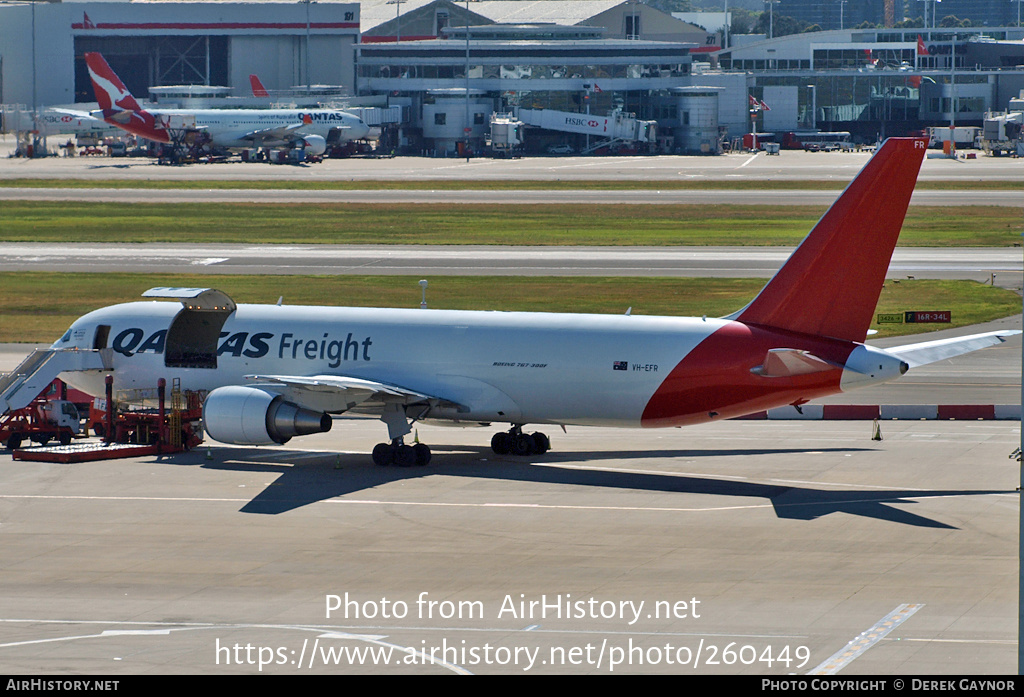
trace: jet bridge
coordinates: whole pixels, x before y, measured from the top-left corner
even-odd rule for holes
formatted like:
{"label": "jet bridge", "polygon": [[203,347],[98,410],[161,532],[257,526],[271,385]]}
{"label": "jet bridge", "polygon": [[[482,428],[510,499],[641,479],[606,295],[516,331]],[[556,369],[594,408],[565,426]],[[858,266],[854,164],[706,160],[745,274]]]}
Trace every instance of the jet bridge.
{"label": "jet bridge", "polygon": [[603,147],[612,142],[636,142],[645,143],[656,142],[656,122],[636,119],[634,115],[617,109],[606,116],[542,109],[520,109],[516,113],[519,120],[526,124],[550,130],[588,135],[609,139],[594,147]]}
{"label": "jet bridge", "polygon": [[12,373],[0,377],[0,415],[23,408],[39,395],[60,373],[93,370],[100,371],[112,369],[112,349],[89,350],[73,349],[50,349],[35,349]]}

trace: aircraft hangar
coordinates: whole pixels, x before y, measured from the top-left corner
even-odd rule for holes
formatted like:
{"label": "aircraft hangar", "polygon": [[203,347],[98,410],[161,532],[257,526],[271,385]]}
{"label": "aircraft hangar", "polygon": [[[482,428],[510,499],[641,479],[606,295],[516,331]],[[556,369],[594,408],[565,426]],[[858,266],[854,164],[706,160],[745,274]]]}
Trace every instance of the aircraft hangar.
{"label": "aircraft hangar", "polygon": [[184,84],[225,85],[240,92],[249,89],[248,75],[255,73],[269,90],[282,90],[306,84],[342,86],[352,93],[354,86],[354,48],[359,38],[359,3],[324,0],[313,2],[132,2],[116,0],[112,2],[0,2],[0,104],[47,105],[95,101],[82,54],[88,51],[100,51],[134,94],[145,95],[149,86]]}

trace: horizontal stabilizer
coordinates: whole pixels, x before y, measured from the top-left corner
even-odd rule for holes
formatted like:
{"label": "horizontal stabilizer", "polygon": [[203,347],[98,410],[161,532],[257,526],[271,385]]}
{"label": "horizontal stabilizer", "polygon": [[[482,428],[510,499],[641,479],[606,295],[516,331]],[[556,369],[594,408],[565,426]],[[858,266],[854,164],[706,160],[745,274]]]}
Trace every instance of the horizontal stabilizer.
{"label": "horizontal stabilizer", "polygon": [[841,368],[806,351],[786,348],[788,349],[773,349],[769,350],[762,365],[752,369],[753,373],[766,377],[789,377]]}
{"label": "horizontal stabilizer", "polygon": [[1000,330],[986,333],[918,343],[885,349],[888,353],[897,356],[908,364],[912,368],[950,358],[998,344],[1004,341],[1007,337],[1021,334],[1020,330]]}
{"label": "horizontal stabilizer", "polygon": [[48,110],[53,112],[72,116],[79,119],[98,120],[92,113],[77,110],[52,107]]}
{"label": "horizontal stabilizer", "polygon": [[109,110],[103,114],[106,120],[115,122],[119,124],[126,124],[131,122],[133,113],[134,112],[122,110],[118,111]]}

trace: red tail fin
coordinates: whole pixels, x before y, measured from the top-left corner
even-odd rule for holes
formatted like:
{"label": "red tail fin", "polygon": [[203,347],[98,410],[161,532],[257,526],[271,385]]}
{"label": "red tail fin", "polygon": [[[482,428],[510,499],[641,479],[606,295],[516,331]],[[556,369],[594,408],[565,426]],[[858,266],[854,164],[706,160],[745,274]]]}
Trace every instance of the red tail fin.
{"label": "red tail fin", "polygon": [[254,97],[263,98],[269,97],[269,93],[262,84],[257,75],[253,74],[249,74],[249,79],[252,91]]}
{"label": "red tail fin", "polygon": [[816,225],[779,271],[752,302],[731,318],[747,324],[756,324],[809,334],[859,342],[865,339],[892,253],[899,234],[927,145],[925,139],[893,138],[885,142]]}
{"label": "red tail fin", "polygon": [[121,109],[131,111],[142,111],[140,106],[124,84],[99,53],[92,52],[84,54],[96,97],[101,109],[106,110]]}

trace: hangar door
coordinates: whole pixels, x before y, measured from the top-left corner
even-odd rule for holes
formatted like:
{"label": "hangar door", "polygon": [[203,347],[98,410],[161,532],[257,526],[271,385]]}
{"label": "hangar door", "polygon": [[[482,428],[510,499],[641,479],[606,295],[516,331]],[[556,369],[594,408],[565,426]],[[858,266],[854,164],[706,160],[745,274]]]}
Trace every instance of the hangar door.
{"label": "hangar door", "polygon": [[228,39],[224,36],[107,37],[106,37],[75,37],[75,102],[96,102],[84,57],[85,52],[100,52],[132,93],[139,99],[148,99],[148,87],[167,85],[228,85]]}

